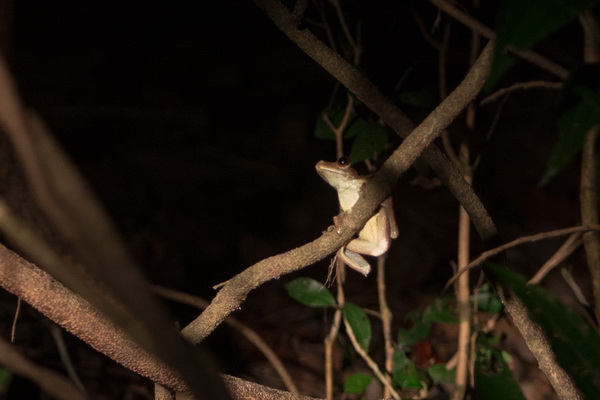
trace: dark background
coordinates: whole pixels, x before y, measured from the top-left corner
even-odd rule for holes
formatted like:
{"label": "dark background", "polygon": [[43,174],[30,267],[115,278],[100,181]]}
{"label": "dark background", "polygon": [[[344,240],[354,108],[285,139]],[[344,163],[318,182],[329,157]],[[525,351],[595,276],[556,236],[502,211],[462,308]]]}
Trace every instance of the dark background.
{"label": "dark background", "polygon": [[[162,2],[122,1],[48,1],[25,0],[15,2],[10,44],[6,54],[26,104],[40,114],[95,189],[152,282],[211,298],[214,286],[265,257],[291,249],[317,237],[330,224],[337,207],[334,191],[318,178],[313,167],[319,159],[335,159],[334,143],[315,139],[312,132],[320,112],[328,103],[336,82],[283,35],[250,1],[182,1]],[[474,151],[481,155],[475,186],[496,219],[505,241],[530,233],[578,224],[578,170],[574,162],[547,187],[537,187],[556,136],[554,114],[557,93],[545,89],[517,92],[499,107],[499,102],[478,109],[477,132],[473,133]],[[451,273],[450,261],[455,259],[457,204],[443,186],[428,190],[410,184],[416,173],[412,171],[398,183],[394,198],[401,238],[394,242],[388,264],[389,299],[399,326],[408,310],[425,305],[438,294]],[[359,1],[347,5],[350,15],[361,17],[365,53],[360,67],[385,93],[398,100],[398,92],[437,87],[437,52],[422,38],[415,21],[415,12],[429,28],[438,14],[427,2]],[[322,372],[297,356],[319,359],[328,316],[319,310],[307,309],[288,298],[281,284],[295,277],[308,274],[324,282],[329,264],[328,259],[302,272],[264,286],[253,292],[236,316],[257,329],[301,373],[306,394],[320,395]],[[255,351],[229,328],[219,328],[208,341],[226,372],[272,385]],[[116,399],[148,383],[112,365],[85,347],[69,337],[87,381],[97,381],[97,390]],[[574,23],[539,45],[537,50],[570,70],[581,62],[581,31]],[[21,342],[42,363],[61,368],[47,337],[37,313],[27,310]],[[455,86],[466,72],[470,32],[454,23],[450,45],[448,72],[450,88]],[[511,253],[516,268],[530,277],[561,242],[557,240],[527,246]],[[376,307],[375,279],[348,272],[347,297],[363,307]],[[533,79],[557,79],[521,61],[500,85]],[[3,294],[2,329],[7,333],[15,300]],[[172,305],[175,317],[184,326],[198,311]],[[494,27],[495,4],[489,3],[477,13],[482,21]],[[579,252],[571,259],[575,274],[585,274]],[[422,109],[402,108],[417,122],[427,114]],[[458,139],[465,130],[460,119],[450,131]],[[394,86],[407,70],[410,76],[398,91]],[[310,29],[324,39],[322,31],[309,25]],[[482,249],[476,240],[474,254]],[[393,147],[400,143],[391,134]]]}

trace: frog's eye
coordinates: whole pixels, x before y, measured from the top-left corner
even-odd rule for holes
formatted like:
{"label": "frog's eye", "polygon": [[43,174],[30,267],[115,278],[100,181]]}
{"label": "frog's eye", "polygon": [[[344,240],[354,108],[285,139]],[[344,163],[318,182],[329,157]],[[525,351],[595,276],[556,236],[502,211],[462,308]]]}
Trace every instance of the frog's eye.
{"label": "frog's eye", "polygon": [[342,156],[337,160],[337,164],[341,166],[348,166],[351,164],[351,160],[346,156]]}

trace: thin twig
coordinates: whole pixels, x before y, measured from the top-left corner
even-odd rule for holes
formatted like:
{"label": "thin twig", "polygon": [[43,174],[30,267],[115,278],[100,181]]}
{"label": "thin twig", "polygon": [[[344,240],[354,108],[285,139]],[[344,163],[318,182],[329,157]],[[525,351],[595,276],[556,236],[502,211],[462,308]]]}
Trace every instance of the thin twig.
{"label": "thin twig", "polygon": [[325,398],[328,400],[334,400],[334,361],[333,363],[334,348],[341,324],[342,314],[339,309],[334,312],[332,323],[329,331],[324,340],[325,358],[325,372],[326,394]]}
{"label": "thin twig", "polygon": [[537,89],[539,88],[551,90],[558,90],[562,88],[563,84],[562,82],[536,81],[530,81],[528,82],[524,82],[516,83],[508,87],[500,89],[491,94],[480,101],[479,105],[483,107],[503,96],[507,95],[515,91],[522,90]]}
{"label": "thin twig", "polygon": [[418,29],[423,37],[431,46],[439,51],[442,44],[436,39],[432,35],[428,30],[420,14],[419,15],[415,9],[413,9],[413,15],[417,24]]}
{"label": "thin twig", "polygon": [[[469,346],[471,327],[470,291],[469,274],[462,274],[457,281],[456,291],[458,315],[459,320],[457,344],[457,363],[455,379],[455,387],[451,398],[454,400],[460,400],[464,397],[467,387],[468,374]],[[470,251],[470,221],[467,214],[461,206],[459,211],[458,244],[458,268],[459,270],[468,264]],[[461,156],[462,168],[466,171],[470,171],[468,156],[468,150],[464,142],[461,146]],[[465,177],[468,183],[472,180],[471,172],[466,172]]]}
{"label": "thin twig", "polygon": [[[440,99],[444,99],[448,96],[447,71],[447,67],[448,49],[450,40],[451,26],[449,21],[445,21],[442,41],[438,49],[438,62],[439,96]],[[460,170],[462,163],[459,157],[454,149],[450,140],[448,131],[445,129],[441,135],[442,144],[446,155],[455,166]]]}
{"label": "thin twig", "polygon": [[15,343],[17,325],[18,319],[19,318],[22,304],[22,301],[20,297],[17,298],[17,303],[15,313],[11,327],[11,336],[10,334],[11,339],[11,343]]}
{"label": "thin twig", "polygon": [[[414,123],[387,97],[351,65],[330,48],[326,46],[307,30],[297,30],[289,12],[278,0],[252,0],[256,5],[298,46],[310,57],[351,91],[401,137],[406,138],[415,128]],[[470,186],[463,179],[461,174],[442,154],[435,146],[430,146],[421,153],[423,158],[468,212],[481,238],[485,241],[495,238],[498,233],[496,228],[485,208]],[[433,115],[444,110],[433,119],[435,120],[448,112],[452,115],[458,109],[463,110],[466,106],[462,98],[466,93],[455,92],[454,96],[455,101],[440,105]],[[475,95],[480,89],[465,83],[476,76],[472,75],[459,86]],[[486,69],[479,66],[472,72],[487,74]],[[430,127],[426,129],[434,129],[438,133],[436,128]],[[479,61],[484,62],[486,56]]]}
{"label": "thin twig", "polygon": [[297,0],[295,4],[293,9],[292,14],[296,20],[298,25],[301,23],[304,17],[304,14],[308,6],[309,2],[309,0]]}
{"label": "thin twig", "polygon": [[489,259],[494,257],[504,252],[509,249],[526,243],[530,243],[551,238],[567,235],[578,232],[600,231],[600,225],[596,225],[594,226],[577,226],[556,230],[536,234],[528,236],[524,236],[490,250],[484,252],[478,257],[472,261],[465,267],[461,269],[446,283],[445,288],[446,289],[455,282],[458,277],[471,269],[479,266]]}
{"label": "thin twig", "polygon": [[[464,274],[459,277],[455,288],[459,321],[457,343],[457,363],[455,375],[455,386],[452,396],[452,400],[462,400],[466,393],[469,377],[469,362],[474,349],[472,345],[471,334],[472,317],[470,295],[470,285],[469,274]],[[457,271],[468,264],[470,257],[470,244],[471,237],[469,216],[461,205],[459,211],[458,234],[457,265]],[[471,165],[471,158],[468,137],[464,136],[462,140],[457,158],[457,168],[463,172],[464,179],[467,183],[472,184],[475,165]],[[470,103],[467,108],[466,117],[466,128],[470,131],[475,131],[476,110],[474,104]],[[480,35],[474,32],[471,38],[470,65],[475,63],[480,44]]]}
{"label": "thin twig", "polygon": [[[328,40],[329,44],[333,50],[337,53],[338,51],[336,42],[330,25],[328,22],[325,7],[322,1],[312,0],[318,12],[321,22],[319,26],[325,30]],[[339,81],[336,86],[339,85]]]}
{"label": "thin twig", "polygon": [[[297,386],[281,360],[278,356],[264,340],[260,336],[257,332],[245,324],[233,317],[229,316],[224,322],[234,328],[260,351],[271,364],[281,379],[288,391],[295,394],[299,393]],[[203,310],[211,303],[197,296],[175,290],[157,285],[153,285],[152,290],[158,295],[167,299],[192,306]]]}
{"label": "thin twig", "polygon": [[581,237],[583,232],[576,232],[569,236],[565,242],[561,246],[544,264],[532,278],[528,282],[528,284],[539,284],[546,275],[567,258],[580,246],[582,242]]}
{"label": "thin twig", "polygon": [[[428,0],[434,5],[463,24],[487,39],[494,40],[497,34],[494,31],[473,18],[465,14],[457,8],[453,6],[445,0]],[[561,66],[532,51],[520,49],[513,45],[508,45],[506,49],[520,58],[540,67],[562,79],[568,79],[569,71]]]}
{"label": "thin twig", "polygon": [[584,307],[588,308],[590,307],[589,303],[585,297],[581,288],[577,283],[570,272],[565,268],[561,268],[560,272],[564,280],[569,287],[572,291],[576,298]]}
{"label": "thin twig", "polygon": [[[392,187],[401,174],[405,172],[446,126],[453,121],[482,88],[491,64],[492,45],[488,44],[477,62],[461,83],[435,111],[431,114],[408,136],[394,153],[362,188],[361,197],[351,211],[343,214],[343,222],[337,229],[324,232],[319,239],[287,252],[261,261],[234,277],[221,289],[207,309],[181,332],[193,342],[200,342],[218,326],[226,316],[238,308],[249,292],[267,281],[300,269],[328,256],[351,240],[385,199],[390,195]],[[490,238],[497,234],[495,227],[489,216],[469,186],[459,175],[457,179],[465,185],[457,195],[464,207],[473,212],[472,219],[483,238]],[[318,41],[310,32],[300,31],[293,26],[290,13],[281,3],[271,0],[253,0],[257,5],[271,17],[278,26],[295,39],[311,37],[310,41]],[[382,97],[385,104],[371,105],[373,98],[364,98],[366,104],[376,112],[382,107],[386,109],[382,113],[397,121],[398,115],[392,115],[397,109],[388,99]],[[333,63],[340,68],[343,60],[326,48],[325,54],[319,54],[319,60],[329,64]],[[370,87],[367,93],[378,97],[383,96],[379,91],[358,75],[359,80]],[[460,186],[456,181],[448,184],[456,189]],[[341,79],[346,84],[349,76]],[[319,41],[317,46],[325,46]],[[343,68],[353,68],[346,64]],[[465,196],[471,198],[463,202]],[[305,47],[309,47],[308,43],[304,42]],[[352,70],[354,79],[356,71]]]}
{"label": "thin twig", "polygon": [[[580,205],[582,224],[597,225],[599,220],[598,211],[598,198],[596,180],[596,146],[598,137],[600,133],[600,125],[596,124],[587,132],[582,151],[580,187]],[[588,232],[583,235],[584,245],[588,267],[590,274],[595,302],[594,307],[596,319],[600,321],[600,234],[596,232]],[[581,13],[580,19],[584,34],[584,62],[589,63],[598,63],[600,59],[600,53],[598,37],[600,33],[600,25],[592,12]]]}
{"label": "thin twig", "polygon": [[327,400],[334,400],[334,364],[333,360],[334,348],[340,329],[342,318],[342,313],[341,308],[345,301],[345,297],[343,287],[343,283],[345,271],[345,266],[342,260],[336,257],[334,268],[337,270],[336,283],[337,290],[336,297],[338,307],[335,311],[330,329],[324,340],[325,354],[325,365],[326,397]]}
{"label": "thin twig", "polygon": [[[385,254],[377,258],[377,287],[379,303],[380,316],[379,316],[382,322],[382,328],[384,340],[385,363],[384,364],[385,370],[388,375],[391,375],[393,371],[393,363],[394,345],[392,337],[392,321],[393,315],[389,307],[386,296],[386,276],[385,272],[386,258],[387,258]],[[384,398],[388,398],[391,394],[389,388],[385,385],[384,394]]]}
{"label": "thin twig", "polygon": [[354,114],[353,100],[348,92],[346,106],[341,120],[339,126],[335,126],[327,114],[323,114],[322,118],[326,124],[333,132],[336,140],[336,159],[338,159],[344,155],[343,144],[343,136],[346,130],[348,129],[351,118]]}
{"label": "thin twig", "polygon": [[[326,400],[333,400],[335,395],[334,388],[335,365],[333,361],[334,349],[338,336],[341,324],[342,314],[341,309],[345,302],[344,284],[345,278],[345,265],[340,257],[335,256],[329,271],[330,275],[335,268],[336,294],[336,298],[338,309],[335,311],[330,329],[324,340],[325,354],[324,364],[325,372]],[[331,121],[325,120],[334,133],[336,140],[336,151],[337,159],[344,156],[343,141],[343,136],[349,126],[349,123],[354,113],[353,99],[348,91],[346,94],[346,105],[340,125],[336,127]],[[347,28],[340,4],[337,1],[334,5],[338,18],[345,29],[354,50],[356,48]],[[342,213],[341,205],[337,208]],[[329,25],[327,30],[331,31]]]}
{"label": "thin twig", "polygon": [[334,7],[339,21],[345,36],[353,50],[354,56],[354,64],[357,65],[359,61],[356,59],[357,55],[359,56],[360,52],[357,52],[358,48],[356,43],[351,33],[342,10],[341,5],[339,0],[333,0],[332,3]]}
{"label": "thin twig", "polygon": [[15,347],[0,337],[0,364],[7,368],[14,373],[25,377],[37,384],[48,394],[57,399],[68,400],[86,400],[87,397],[67,379],[61,375],[48,368],[37,365],[18,352]]}
{"label": "thin twig", "polygon": [[70,355],[65,342],[62,330],[59,326],[52,322],[49,322],[49,329],[52,337],[57,347],[58,352],[61,360],[70,379],[81,392],[85,393],[86,391],[85,387],[76,369],[71,356]]}
{"label": "thin twig", "polygon": [[383,384],[387,388],[391,395],[394,399],[400,399],[400,397],[396,390],[392,387],[390,376],[382,372],[379,368],[377,364],[367,353],[362,347],[358,341],[348,321],[344,317],[344,324],[346,328],[346,332],[351,341],[355,350],[367,364],[376,376]]}
{"label": "thin twig", "polygon": [[[203,350],[191,351],[191,346],[169,327],[170,320],[166,310],[150,293],[146,279],[124,245],[116,227],[96,198],[89,186],[39,118],[24,107],[5,61],[0,56],[0,126],[10,140],[27,182],[30,193],[57,235],[82,267],[78,268],[63,262],[53,249],[34,230],[28,229],[31,242],[25,241],[19,226],[12,224],[13,232],[19,237],[17,246],[50,271],[53,276],[98,308],[149,352],[156,354],[188,380],[193,392],[197,395],[210,393],[215,399],[228,399],[225,387],[219,384],[215,368],[211,368],[207,356],[200,362]],[[11,212],[4,207],[2,213],[5,217]],[[35,248],[34,242],[43,248]]]}
{"label": "thin twig", "polygon": [[[9,292],[19,297],[46,316],[87,343],[92,347],[127,368],[155,382],[163,384],[171,389],[188,392],[189,390],[182,378],[173,370],[142,349],[81,297],[70,291],[46,273],[0,244],[0,285]],[[252,393],[262,400],[278,400],[284,398],[288,400],[315,400],[311,398],[273,389],[226,375],[220,375],[233,399],[247,399],[248,393]],[[0,359],[4,359],[6,353],[0,348]],[[77,399],[74,395],[68,399]],[[79,324],[83,320],[86,324]]]}
{"label": "thin twig", "polygon": [[[582,223],[589,224],[598,224],[599,219],[598,215],[596,177],[596,142],[600,132],[600,127],[596,126],[587,133],[582,152],[580,193],[581,213]],[[590,274],[595,301],[595,311],[597,320],[600,320],[600,232],[587,232],[583,234],[583,240],[588,267]]]}

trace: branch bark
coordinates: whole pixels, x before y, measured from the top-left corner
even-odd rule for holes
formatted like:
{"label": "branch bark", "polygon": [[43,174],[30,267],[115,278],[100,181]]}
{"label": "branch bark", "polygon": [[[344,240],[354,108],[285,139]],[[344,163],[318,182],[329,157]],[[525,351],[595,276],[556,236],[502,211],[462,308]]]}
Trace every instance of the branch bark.
{"label": "branch bark", "polygon": [[[46,316],[100,352],[129,369],[153,381],[175,390],[189,392],[188,385],[176,372],[140,347],[86,301],[55,280],[48,274],[0,244],[0,286],[22,299]],[[256,394],[256,398],[269,399],[311,400],[311,398],[277,390],[226,375],[221,375],[227,389],[233,399],[246,399],[249,393]],[[80,398],[74,395],[68,398]]]}
{"label": "branch bark", "polygon": [[0,56],[0,125],[11,142],[28,185],[29,190],[37,205],[51,223],[53,231],[73,254],[82,267],[75,269],[73,263],[64,263],[58,255],[34,229],[28,229],[12,217],[9,209],[2,204],[0,212],[0,224],[7,235],[21,250],[33,255],[35,261],[44,266],[58,280],[91,303],[144,348],[157,356],[184,376],[194,394],[198,396],[203,394],[215,399],[227,399],[227,394],[223,386],[219,384],[218,376],[209,356],[200,348],[194,349],[173,329],[165,307],[152,295],[147,282],[125,247],[116,228],[85,181],[40,120],[23,106],[7,66]]}
{"label": "branch bark", "polygon": [[[482,204],[461,175],[435,147],[427,148],[442,130],[451,123],[476,95],[484,84],[491,61],[492,45],[488,45],[465,79],[436,110],[408,136],[415,125],[378,90],[340,57],[315,38],[309,31],[296,29],[293,17],[281,3],[275,0],[253,0],[257,5],[303,50],[351,90],[392,128],[406,139],[369,183],[365,185],[359,201],[353,209],[344,216],[340,234],[331,229],[314,241],[285,253],[261,261],[230,280],[220,291],[211,304],[199,317],[183,330],[183,335],[194,342],[199,342],[209,334],[232,312],[237,309],[250,291],[265,282],[309,265],[331,254],[351,239],[370,217],[382,201],[387,198],[399,176],[409,168],[421,153],[469,214],[481,237],[486,241],[497,236],[497,230]],[[102,343],[110,340],[120,344],[115,350],[103,349],[102,352],[114,352],[111,357],[135,370],[135,360],[145,359],[142,350],[127,339],[121,340],[115,327],[111,325],[110,332],[98,339]],[[140,374],[171,387],[184,387],[177,375],[170,371],[165,375],[155,376],[157,370],[165,370],[149,355]],[[506,305],[520,329],[528,329],[527,313],[507,301]],[[3,285],[18,284],[13,275],[15,260],[0,259],[0,263],[9,265],[8,275],[2,276]],[[67,294],[47,296],[46,280],[37,290],[43,294],[43,304],[56,296],[56,300],[71,298]],[[20,290],[32,294],[27,277],[22,276]],[[126,360],[118,351],[124,348],[130,350],[134,348],[132,360]],[[78,310],[79,315],[88,318],[94,310]],[[56,313],[65,306],[58,303],[51,312]],[[90,335],[87,327],[82,327],[87,332],[79,332],[78,336]],[[62,324],[69,325],[68,316],[63,316]],[[527,318],[525,322],[521,321],[521,317]]]}
{"label": "branch bark", "polygon": [[[484,50],[465,79],[407,138],[376,174],[373,180],[363,187],[361,198],[352,210],[352,215],[357,219],[345,218],[344,225],[351,229],[360,228],[375,208],[390,193],[390,189],[397,179],[413,162],[421,154],[469,215],[481,238],[488,244],[498,239],[498,232],[488,213],[469,185],[465,181],[460,172],[433,146],[426,148],[434,137],[457,116],[478,93],[486,78],[491,62],[492,41]],[[252,0],[296,45],[350,90],[399,134],[404,137],[412,130],[413,124],[402,112],[373,85],[341,57],[326,46],[307,30],[300,31],[294,26],[288,10],[277,0]],[[555,388],[560,388],[562,394],[576,398],[577,394],[568,376],[564,373],[554,373],[562,370],[553,358],[551,349],[546,341],[528,342],[539,336],[539,328],[531,320],[522,304],[513,296],[502,295],[502,299],[509,314],[539,361],[543,365],[543,369]],[[566,72],[557,70],[559,76],[566,77]],[[194,323],[202,322],[203,314]],[[361,215],[365,210],[368,216]]]}
{"label": "branch bark", "polygon": [[[385,122],[391,128],[401,137],[406,138],[415,128],[415,124],[376,87],[357,70],[337,53],[323,43],[308,30],[298,30],[290,13],[278,0],[253,0],[257,7],[261,9],[285,35],[318,64],[351,91]],[[485,241],[493,240],[498,234],[497,229],[482,203],[464,179],[462,175],[446,157],[434,146],[429,146],[424,151],[420,150],[421,156],[434,171],[442,182],[465,209],[469,215],[481,238]],[[444,106],[450,114],[462,111],[464,104],[453,104],[449,102],[444,102]],[[473,87],[468,89],[473,97],[478,93],[479,88]],[[444,110],[435,110],[442,123]],[[464,82],[460,85],[464,88],[468,83]],[[479,70],[482,74],[487,72]],[[459,110],[452,109],[457,106]]]}
{"label": "branch bark", "polygon": [[[268,258],[250,267],[227,282],[204,312],[182,330],[184,336],[195,343],[203,340],[221,323],[226,316],[237,309],[250,291],[267,281],[300,269],[326,257],[348,242],[372,215],[384,199],[389,196],[396,181],[425,150],[444,128],[448,126],[477,94],[483,86],[490,67],[493,47],[490,42],[463,81],[404,141],[367,184],[363,187],[361,198],[353,208],[342,217],[343,223],[337,231],[330,229],[319,238],[305,245],[276,256]],[[338,55],[334,53],[308,31],[299,31],[294,24],[293,16],[280,2],[269,0],[255,0],[256,4],[297,44],[359,97],[363,102],[384,119],[395,131],[406,136],[413,126],[412,122],[399,110],[374,86]],[[426,153],[427,160],[432,162],[444,181],[469,212],[481,236],[486,240],[497,236],[497,230],[482,204],[457,169],[452,166],[437,149],[429,148]]]}

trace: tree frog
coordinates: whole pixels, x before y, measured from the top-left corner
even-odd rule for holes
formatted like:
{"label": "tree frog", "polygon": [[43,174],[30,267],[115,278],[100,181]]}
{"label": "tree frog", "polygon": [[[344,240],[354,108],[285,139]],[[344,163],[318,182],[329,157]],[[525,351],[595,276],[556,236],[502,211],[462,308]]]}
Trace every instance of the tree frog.
{"label": "tree frog", "polygon": [[[371,271],[371,265],[359,254],[377,256],[384,254],[389,248],[391,240],[398,237],[398,230],[394,216],[391,197],[383,202],[380,210],[369,220],[358,234],[358,238],[354,239],[338,251],[338,256],[350,267],[366,276]],[[343,211],[350,210],[360,197],[360,190],[363,184],[367,182],[368,177],[360,176],[350,165],[349,158],[343,157],[336,162],[319,161],[316,165],[317,172],[324,180],[337,190],[340,204]],[[338,225],[337,217],[334,217],[334,225]]]}

